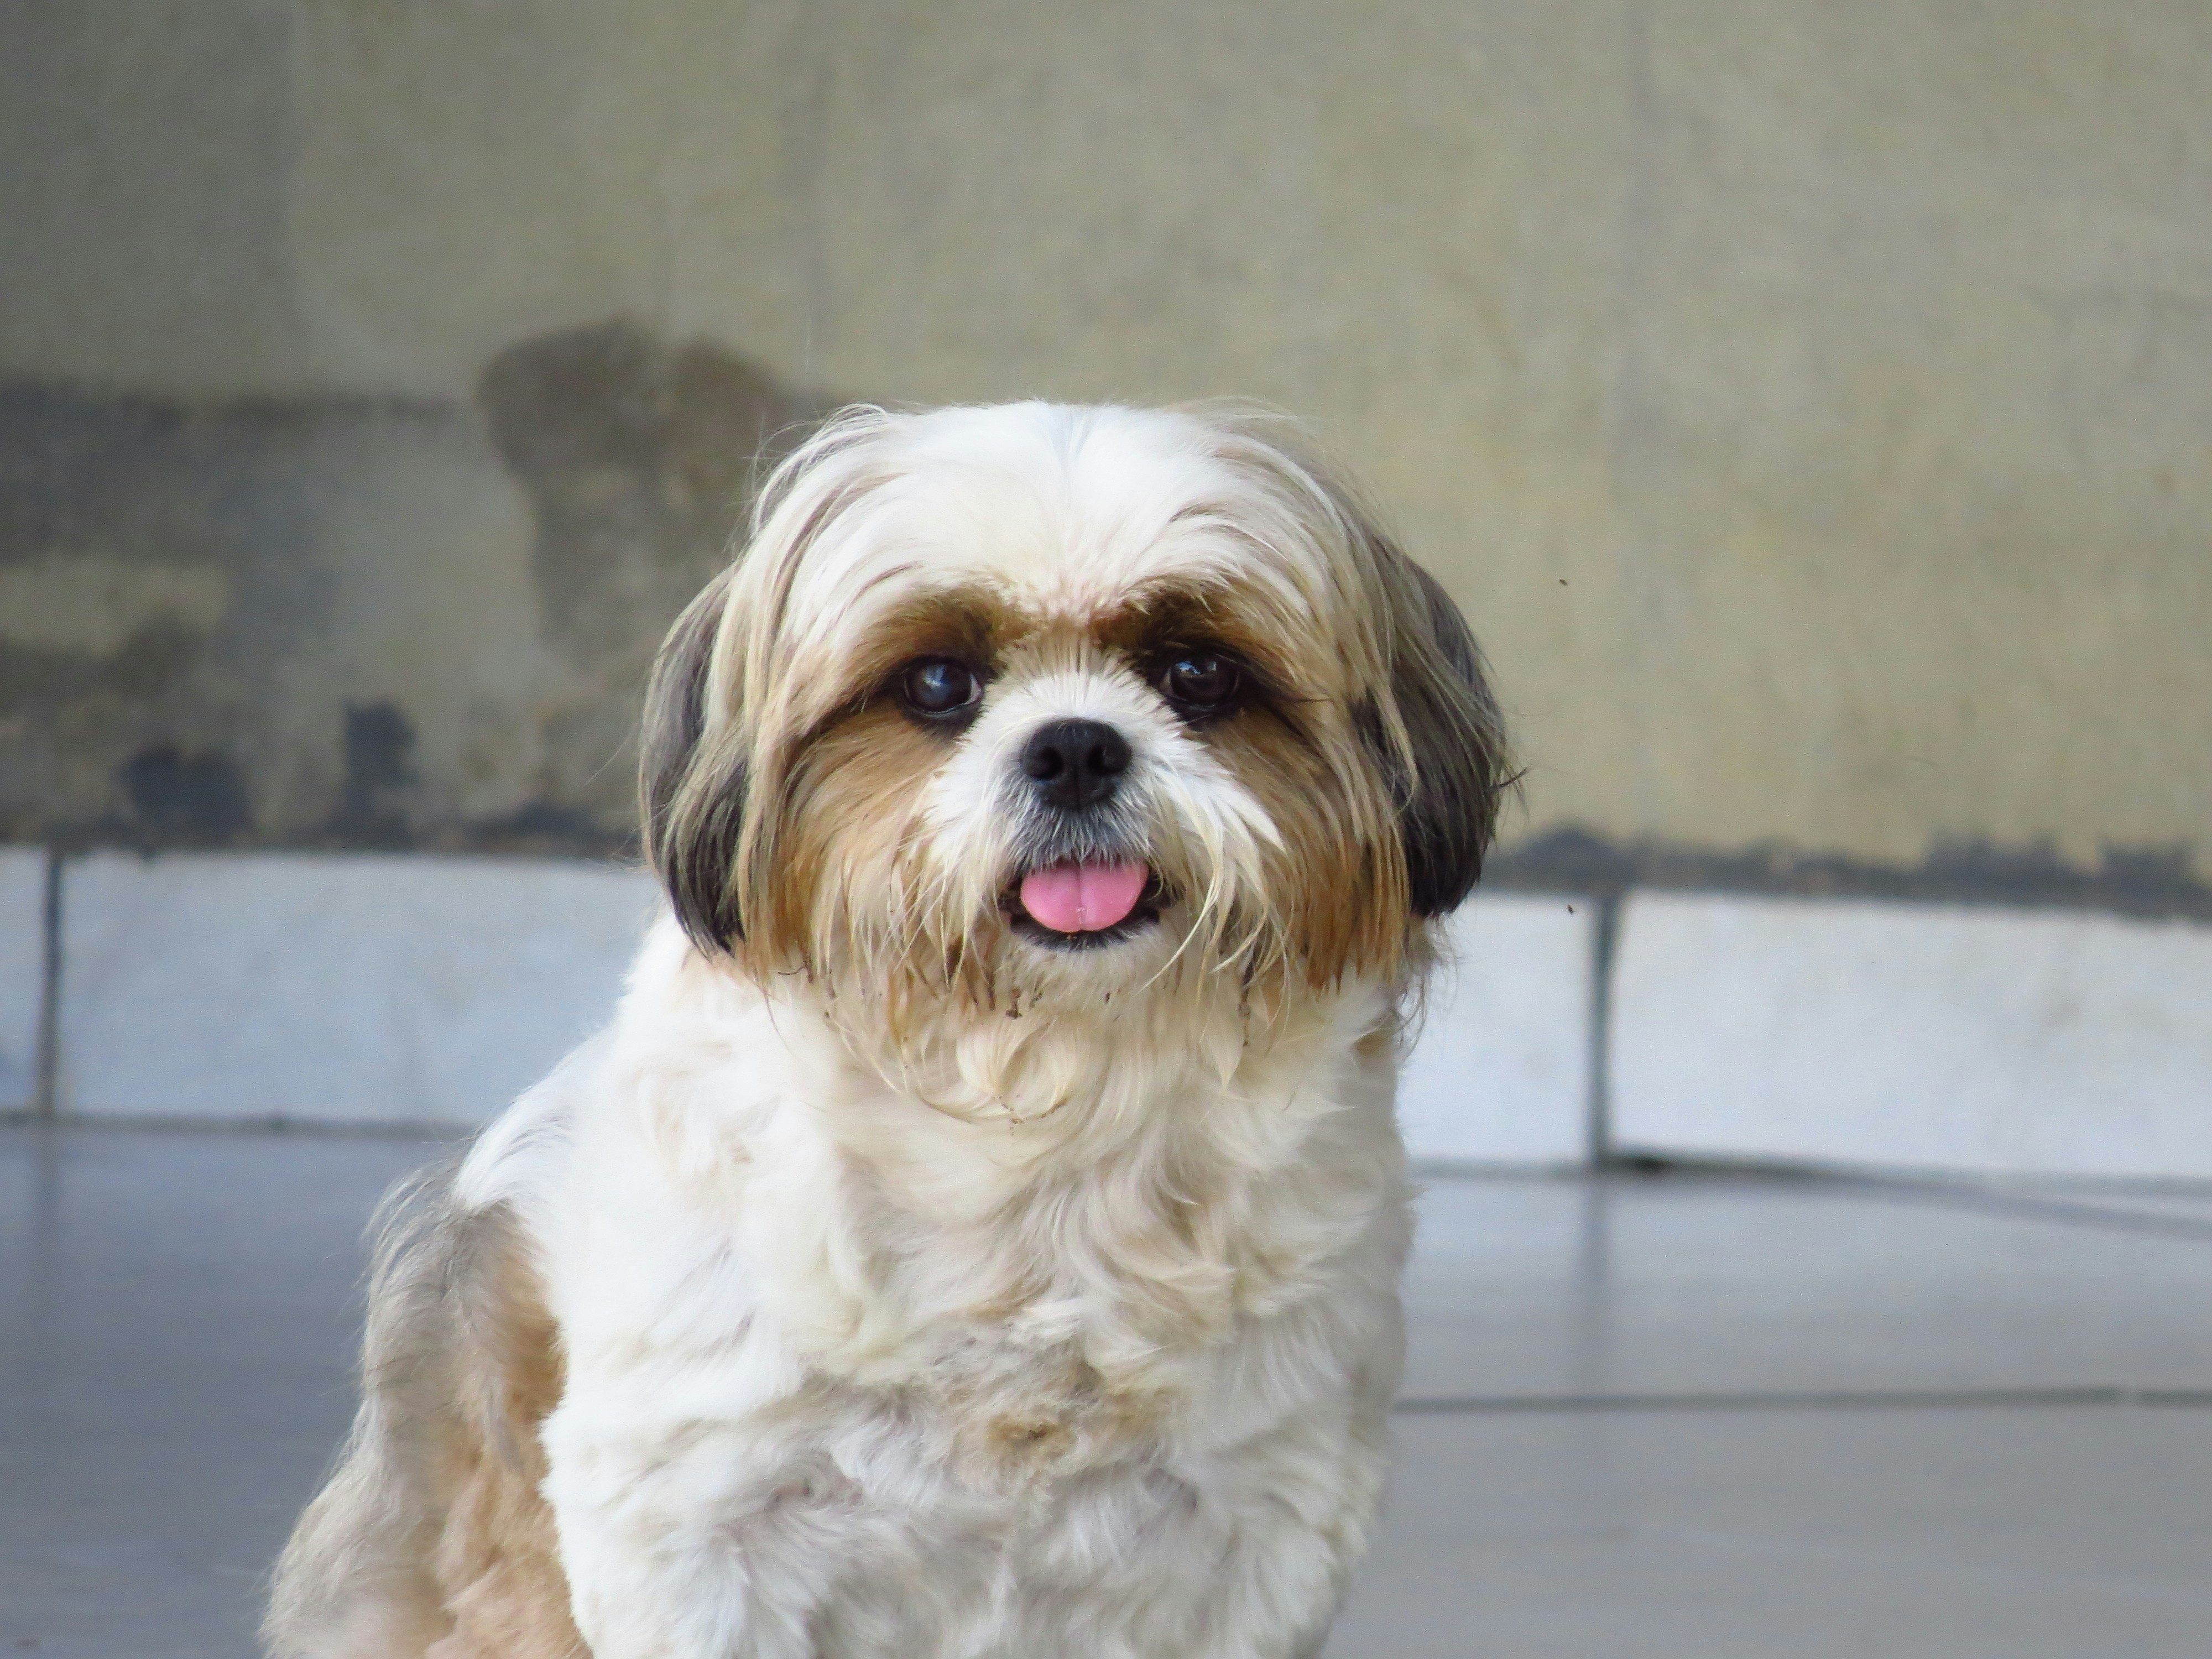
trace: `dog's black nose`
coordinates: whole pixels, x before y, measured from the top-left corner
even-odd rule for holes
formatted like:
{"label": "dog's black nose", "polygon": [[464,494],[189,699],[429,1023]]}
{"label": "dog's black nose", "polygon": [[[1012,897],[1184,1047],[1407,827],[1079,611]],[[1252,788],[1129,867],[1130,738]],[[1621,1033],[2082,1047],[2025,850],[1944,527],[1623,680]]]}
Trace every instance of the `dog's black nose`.
{"label": "dog's black nose", "polygon": [[1042,799],[1064,810],[1080,811],[1110,797],[1133,757],[1127,742],[1114,727],[1094,720],[1061,720],[1038,728],[1021,755],[1023,771],[1036,783]]}

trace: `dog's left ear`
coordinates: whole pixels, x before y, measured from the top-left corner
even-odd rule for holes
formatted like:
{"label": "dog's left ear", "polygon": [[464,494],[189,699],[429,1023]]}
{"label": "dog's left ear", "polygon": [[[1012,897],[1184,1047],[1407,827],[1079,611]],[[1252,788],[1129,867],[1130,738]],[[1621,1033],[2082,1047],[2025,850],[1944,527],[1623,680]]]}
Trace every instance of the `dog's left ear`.
{"label": "dog's left ear", "polygon": [[669,896],[676,917],[696,945],[708,952],[726,952],[744,935],[734,874],[746,803],[746,777],[740,752],[714,755],[707,738],[708,692],[714,649],[728,599],[732,573],[725,572],[693,600],[672,629],[653,665],[641,742],[640,800],[644,843],[650,863]]}
{"label": "dog's left ear", "polygon": [[1365,734],[1396,797],[1412,912],[1426,918],[1449,913],[1464,901],[1479,879],[1507,778],[1507,753],[1501,720],[1486,680],[1481,654],[1462,614],[1440,584],[1380,535],[1370,536],[1391,625],[1388,645],[1391,693],[1403,734],[1402,747],[1379,717],[1362,720]]}

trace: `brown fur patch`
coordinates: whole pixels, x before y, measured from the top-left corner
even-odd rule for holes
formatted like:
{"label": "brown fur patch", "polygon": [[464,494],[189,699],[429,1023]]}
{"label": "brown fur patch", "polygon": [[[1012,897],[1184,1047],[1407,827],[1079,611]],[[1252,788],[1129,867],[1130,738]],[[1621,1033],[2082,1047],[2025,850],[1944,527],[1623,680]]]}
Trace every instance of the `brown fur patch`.
{"label": "brown fur patch", "polygon": [[1091,632],[1100,645],[1121,655],[1149,680],[1173,652],[1200,648],[1222,648],[1255,673],[1260,697],[1281,714],[1290,716],[1297,705],[1322,692],[1310,682],[1310,666],[1317,652],[1324,667],[1335,667],[1318,617],[1289,616],[1231,586],[1164,579],[1146,585],[1097,620]]}
{"label": "brown fur patch", "polygon": [[971,584],[918,592],[876,617],[869,636],[847,666],[845,678],[858,697],[899,666],[919,657],[939,655],[958,659],[988,672],[1001,653],[1021,642],[1033,630],[1034,622],[993,587]]}
{"label": "brown fur patch", "polygon": [[763,896],[769,924],[750,944],[757,965],[771,970],[795,964],[809,971],[823,960],[846,957],[855,919],[847,907],[865,904],[871,921],[880,918],[921,791],[946,754],[949,734],[923,728],[886,697],[844,717],[817,737],[796,760],[786,787],[775,863],[775,878]]}
{"label": "brown fur patch", "polygon": [[439,1171],[404,1188],[390,1202],[372,1289],[362,1364],[363,1397],[351,1439],[331,1480],[304,1515],[279,1563],[264,1640],[279,1659],[588,1659],[571,1619],[549,1508],[540,1492],[545,1463],[538,1431],[563,1386],[556,1337],[516,1221],[503,1207],[465,1212],[451,1200],[451,1171]]}
{"label": "brown fur patch", "polygon": [[454,1622],[453,1632],[430,1649],[427,1659],[581,1659],[586,1651],[571,1621],[552,1516],[541,1491],[547,1469],[538,1429],[558,1401],[563,1378],[555,1330],[511,1229],[503,1231],[478,1291],[489,1293],[475,1323],[483,1336],[477,1352],[489,1364],[475,1382],[483,1408],[473,1431],[463,1423],[452,1447],[458,1480],[434,1564],[435,1577]]}
{"label": "brown fur patch", "polygon": [[1253,708],[1206,729],[1205,738],[1264,805],[1282,842],[1267,854],[1271,867],[1265,887],[1279,905],[1284,949],[1306,984],[1322,989],[1355,971],[1387,980],[1397,972],[1410,933],[1403,866],[1388,806],[1365,764],[1353,753],[1346,717],[1338,708],[1311,707],[1302,726],[1293,727]]}

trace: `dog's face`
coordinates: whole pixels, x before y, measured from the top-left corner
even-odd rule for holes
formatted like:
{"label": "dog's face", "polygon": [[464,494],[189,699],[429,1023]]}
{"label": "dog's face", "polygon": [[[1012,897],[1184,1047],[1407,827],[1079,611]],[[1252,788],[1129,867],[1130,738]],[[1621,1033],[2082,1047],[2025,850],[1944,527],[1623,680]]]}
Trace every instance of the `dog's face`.
{"label": "dog's face", "polygon": [[1245,1003],[1398,974],[1423,919],[1455,906],[1474,882],[1494,815],[1502,744],[1472,640],[1442,591],[1392,547],[1342,489],[1245,424],[1187,414],[1029,404],[902,416],[865,410],[841,417],[785,464],[764,492],[750,547],[678,623],[657,669],[646,730],[642,789],[650,854],[693,940],[758,975],[797,972],[901,1018],[990,1018],[1223,986]]}

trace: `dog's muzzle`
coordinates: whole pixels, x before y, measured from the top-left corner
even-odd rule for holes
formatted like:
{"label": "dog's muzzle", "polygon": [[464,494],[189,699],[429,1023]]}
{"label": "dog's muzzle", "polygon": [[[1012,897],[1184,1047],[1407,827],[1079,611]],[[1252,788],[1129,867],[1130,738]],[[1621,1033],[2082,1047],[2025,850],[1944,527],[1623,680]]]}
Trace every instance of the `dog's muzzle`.
{"label": "dog's muzzle", "polygon": [[1042,835],[1036,860],[1017,879],[1008,902],[1018,930],[1036,942],[1063,946],[1103,945],[1158,920],[1161,887],[1148,862],[1139,854],[1114,801],[1133,759],[1130,743],[1115,726],[1094,720],[1068,719],[1048,722],[1033,732],[1018,761]]}

